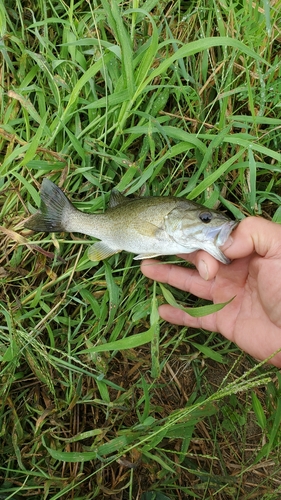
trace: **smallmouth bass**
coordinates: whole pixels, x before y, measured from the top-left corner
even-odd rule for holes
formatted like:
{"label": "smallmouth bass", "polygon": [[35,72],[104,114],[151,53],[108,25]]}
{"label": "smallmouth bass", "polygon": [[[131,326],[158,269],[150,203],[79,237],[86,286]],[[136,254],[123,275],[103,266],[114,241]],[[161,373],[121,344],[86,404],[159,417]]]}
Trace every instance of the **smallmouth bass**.
{"label": "smallmouth bass", "polygon": [[57,185],[44,177],[40,192],[41,202],[39,210],[26,221],[25,227],[39,232],[77,232],[100,239],[88,248],[88,258],[93,261],[99,261],[123,250],[137,254],[136,259],[150,258],[163,255],[187,254],[201,249],[206,251],[219,261],[227,265],[230,261],[220,249],[239,222],[230,219],[222,213],[211,210],[195,202],[170,196],[156,197],[127,198],[115,189],[111,192],[108,209],[104,213],[96,214],[86,214],[75,208]]}

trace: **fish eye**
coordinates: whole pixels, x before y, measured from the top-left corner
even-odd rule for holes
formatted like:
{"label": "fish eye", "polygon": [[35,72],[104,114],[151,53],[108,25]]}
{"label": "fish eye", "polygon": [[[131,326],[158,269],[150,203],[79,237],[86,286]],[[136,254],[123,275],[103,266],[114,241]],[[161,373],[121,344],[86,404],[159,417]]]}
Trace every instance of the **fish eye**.
{"label": "fish eye", "polygon": [[212,213],[208,211],[203,211],[205,212],[201,212],[199,215],[200,220],[204,223],[209,223],[212,219],[213,218]]}

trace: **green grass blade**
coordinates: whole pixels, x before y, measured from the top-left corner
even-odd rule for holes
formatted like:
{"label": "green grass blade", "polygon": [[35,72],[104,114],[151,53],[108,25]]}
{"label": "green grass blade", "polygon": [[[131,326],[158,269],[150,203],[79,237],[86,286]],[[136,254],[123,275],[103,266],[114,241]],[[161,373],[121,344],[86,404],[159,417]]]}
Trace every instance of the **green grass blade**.
{"label": "green grass blade", "polygon": [[164,297],[168,304],[174,307],[182,310],[188,314],[193,317],[201,317],[218,312],[230,303],[236,297],[232,297],[228,302],[206,305],[198,307],[194,307],[190,308],[188,307],[184,307],[177,303],[172,294],[163,284],[159,283],[162,292]]}

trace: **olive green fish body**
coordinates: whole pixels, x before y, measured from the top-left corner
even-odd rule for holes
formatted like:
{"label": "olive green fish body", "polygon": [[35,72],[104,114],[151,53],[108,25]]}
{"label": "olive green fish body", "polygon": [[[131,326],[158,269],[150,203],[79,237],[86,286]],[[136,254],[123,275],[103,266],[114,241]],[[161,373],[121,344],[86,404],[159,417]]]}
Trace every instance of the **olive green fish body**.
{"label": "olive green fish body", "polygon": [[90,247],[87,254],[91,260],[98,261],[123,250],[137,254],[136,259],[159,256],[189,253],[199,249],[203,249],[225,264],[229,262],[220,249],[237,223],[219,212],[212,211],[194,202],[174,197],[147,197],[131,199],[124,196],[116,190],[112,191],[108,209],[102,214],[86,214],[74,208],[62,191],[48,179],[44,179],[41,188],[41,203],[40,210],[27,221],[25,226],[36,231],[56,232],[58,231],[77,232],[92,236],[101,240]]}

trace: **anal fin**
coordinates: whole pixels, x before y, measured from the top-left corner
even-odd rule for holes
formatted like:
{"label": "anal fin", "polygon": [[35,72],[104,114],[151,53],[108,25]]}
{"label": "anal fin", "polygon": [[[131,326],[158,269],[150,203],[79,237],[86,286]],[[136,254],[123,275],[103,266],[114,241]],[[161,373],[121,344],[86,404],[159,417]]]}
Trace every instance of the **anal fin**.
{"label": "anal fin", "polygon": [[157,257],[162,255],[163,254],[155,253],[142,253],[144,254],[140,254],[134,257],[134,260],[140,260],[148,258],[152,258]]}
{"label": "anal fin", "polygon": [[97,242],[89,247],[87,254],[90,261],[99,261],[107,258],[121,251],[121,250],[122,249],[118,250],[113,249],[110,247],[105,243],[101,241]]}

